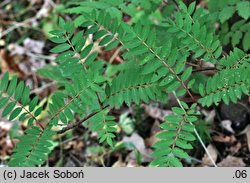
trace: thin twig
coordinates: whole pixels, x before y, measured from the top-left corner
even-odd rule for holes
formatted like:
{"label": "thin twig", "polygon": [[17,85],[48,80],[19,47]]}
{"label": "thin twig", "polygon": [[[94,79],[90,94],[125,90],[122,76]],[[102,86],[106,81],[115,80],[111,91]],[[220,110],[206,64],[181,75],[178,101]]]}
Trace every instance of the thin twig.
{"label": "thin twig", "polygon": [[208,67],[204,68],[201,68],[195,69],[191,72],[193,73],[197,72],[210,71],[216,71],[217,69],[213,67]]}
{"label": "thin twig", "polygon": [[22,22],[17,22],[12,26],[7,29],[1,33],[0,34],[0,38],[1,38],[8,34],[14,30],[20,27],[29,27],[27,24],[31,22],[32,22],[33,19],[27,19],[26,21]]}
{"label": "thin twig", "polygon": [[[190,124],[194,126],[194,132],[198,139],[200,143],[204,149],[208,156],[214,166],[214,167],[218,167],[217,166],[208,150],[207,149],[204,143],[201,138],[192,122],[189,122]],[[179,105],[182,109],[184,112],[185,110],[182,105],[179,99],[176,95],[175,91],[173,91],[173,93]]]}
{"label": "thin twig", "polygon": [[31,52],[26,52],[26,55],[32,57],[36,59],[43,59],[47,60],[54,61],[56,57],[52,56],[48,56],[40,54],[35,54]]}
{"label": "thin twig", "polygon": [[4,93],[3,96],[8,98],[8,99],[16,104],[22,108],[30,117],[34,119],[37,125],[43,130],[45,129],[38,119],[24,106],[18,101],[12,97],[7,95],[7,94]]}
{"label": "thin twig", "polygon": [[108,107],[109,106],[105,106],[105,107],[98,111],[92,113],[87,116],[81,120],[77,122],[68,124],[67,126],[62,129],[58,131],[57,130],[57,134],[61,134],[66,132],[67,131],[79,126],[80,125],[84,122],[88,120],[96,114],[103,110],[104,109]]}
{"label": "thin twig", "polygon": [[95,92],[98,99],[98,102],[101,108],[103,108],[103,103],[102,103],[99,95],[98,92]]}
{"label": "thin twig", "polygon": [[27,19],[22,22],[13,22],[14,25],[10,27],[6,30],[1,33],[0,34],[0,39],[14,30],[19,28],[21,27],[25,27],[30,28],[29,24],[35,21],[44,17],[45,15],[44,9],[48,6],[50,6],[48,5],[52,6],[54,9],[56,5],[50,0],[44,0],[44,2],[40,10],[38,10],[36,15],[33,17]]}
{"label": "thin twig", "polygon": [[[216,71],[217,69],[213,67],[206,67],[204,68],[199,68],[192,70],[192,73],[200,72],[207,71]],[[179,75],[181,75],[185,72],[183,71],[178,74]]]}
{"label": "thin twig", "polygon": [[50,87],[55,85],[57,82],[55,81],[48,83],[43,86],[39,88],[37,88],[31,91],[30,94],[36,94],[37,95],[44,91],[46,89]]}
{"label": "thin twig", "polygon": [[112,56],[109,61],[109,62],[111,65],[117,56],[118,56],[120,51],[121,51],[121,47],[118,47],[115,52]]}

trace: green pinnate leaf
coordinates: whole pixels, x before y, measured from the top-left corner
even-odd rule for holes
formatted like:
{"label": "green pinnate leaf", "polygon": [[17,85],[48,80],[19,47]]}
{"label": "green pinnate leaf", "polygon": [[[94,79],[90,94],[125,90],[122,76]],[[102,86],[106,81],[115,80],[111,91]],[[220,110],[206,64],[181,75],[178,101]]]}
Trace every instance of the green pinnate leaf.
{"label": "green pinnate leaf", "polygon": [[20,100],[21,96],[22,97],[24,87],[24,83],[22,80],[20,83],[19,81],[19,85],[18,83],[15,93],[15,97],[14,95],[15,100],[18,100],[16,101]]}
{"label": "green pinnate leaf", "polygon": [[17,78],[15,75],[13,79],[12,77],[12,81],[11,79],[7,92],[9,96],[12,96],[15,90],[17,83]]}
{"label": "green pinnate leaf", "polygon": [[63,52],[67,50],[71,47],[68,43],[62,43],[64,44],[60,44],[50,50],[50,52],[54,53],[58,53]]}
{"label": "green pinnate leaf", "polygon": [[4,109],[2,113],[2,117],[4,117],[8,115],[14,108],[16,104],[15,102],[10,102]]}
{"label": "green pinnate leaf", "polygon": [[6,103],[10,100],[6,97],[2,97],[4,98],[0,98],[0,108],[2,108],[5,104],[6,106]]}
{"label": "green pinnate leaf", "polygon": [[6,72],[1,80],[0,90],[3,92],[6,90],[9,82],[9,74],[10,73]]}
{"label": "green pinnate leaf", "polygon": [[108,35],[106,36],[100,41],[99,45],[102,46],[106,44],[112,40],[113,38],[113,36],[112,35]]}
{"label": "green pinnate leaf", "polygon": [[243,38],[243,43],[242,41],[243,46],[243,49],[246,51],[250,49],[250,32],[246,32]]}
{"label": "green pinnate leaf", "polygon": [[19,107],[15,109],[11,114],[9,118],[10,121],[14,120],[17,116],[21,113],[22,109],[23,108]]}
{"label": "green pinnate leaf", "polygon": [[181,122],[183,119],[183,117],[179,115],[167,115],[169,116],[165,116],[164,118],[166,121],[173,122]]}
{"label": "green pinnate leaf", "polygon": [[185,112],[182,108],[177,107],[173,107],[172,110],[174,112],[177,114],[181,115],[186,114],[186,110]]}
{"label": "green pinnate leaf", "polygon": [[236,8],[237,10],[239,15],[246,20],[250,17],[250,2],[248,1],[243,1],[238,3],[237,4]]}
{"label": "green pinnate leaf", "polygon": [[187,68],[181,76],[181,78],[183,82],[187,80],[190,76],[192,73],[192,67],[188,67],[190,68]]}
{"label": "green pinnate leaf", "polygon": [[31,101],[29,105],[29,111],[32,112],[35,108],[37,106],[38,100],[39,100],[37,96],[35,96]]}
{"label": "green pinnate leaf", "polygon": [[75,46],[81,39],[83,35],[83,31],[79,31],[72,39],[71,41],[73,46]]}
{"label": "green pinnate leaf", "polygon": [[94,43],[90,44],[84,48],[85,49],[81,52],[80,56],[81,58],[85,58],[90,52],[92,49],[94,44],[92,44]]}
{"label": "green pinnate leaf", "polygon": [[36,109],[35,113],[34,111],[34,116],[36,117],[40,115],[43,110],[43,107],[38,107],[40,108]]}
{"label": "green pinnate leaf", "polygon": [[235,7],[227,6],[229,7],[223,8],[223,9],[219,14],[219,18],[221,22],[222,23],[223,23],[233,16],[233,15],[235,11]]}
{"label": "green pinnate leaf", "polygon": [[179,148],[175,148],[173,151],[173,154],[178,157],[181,158],[189,158],[189,156],[186,152]]}

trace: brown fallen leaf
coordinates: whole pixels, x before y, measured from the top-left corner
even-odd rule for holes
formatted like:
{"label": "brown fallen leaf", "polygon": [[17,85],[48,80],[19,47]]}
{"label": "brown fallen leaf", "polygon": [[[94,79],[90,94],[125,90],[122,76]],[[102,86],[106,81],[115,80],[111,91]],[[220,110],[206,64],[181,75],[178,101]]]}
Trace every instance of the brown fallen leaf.
{"label": "brown fallen leaf", "polygon": [[153,125],[152,125],[150,133],[151,135],[155,135],[157,133],[161,131],[160,124],[161,123],[157,120],[156,119]]}
{"label": "brown fallen leaf", "polygon": [[145,145],[148,147],[153,147],[151,146],[159,140],[154,136],[156,135],[153,135],[149,137],[150,138],[145,139]]}
{"label": "brown fallen leaf", "polygon": [[125,167],[126,165],[122,159],[122,157],[120,153],[118,159],[112,166],[113,167]]}
{"label": "brown fallen leaf", "polygon": [[215,110],[213,110],[209,111],[205,110],[200,111],[202,112],[203,115],[204,113],[205,118],[205,122],[210,124],[214,122],[214,119],[216,115]]}
{"label": "brown fallen leaf", "polygon": [[84,144],[83,140],[78,140],[76,144],[74,146],[75,151],[77,152],[81,152],[83,150]]}
{"label": "brown fallen leaf", "polygon": [[126,167],[138,167],[138,166],[135,160],[134,159],[130,159],[127,164]]}
{"label": "brown fallen leaf", "polygon": [[247,138],[248,149],[250,152],[250,125],[246,125],[248,126],[240,133],[241,134],[239,135],[246,134]]}
{"label": "brown fallen leaf", "polygon": [[[142,162],[150,162],[154,159],[149,155],[152,153],[152,150],[148,148],[146,148],[144,141],[144,139],[139,135],[137,133],[133,133],[130,137],[127,137],[125,136],[122,141],[127,142],[133,143],[137,150],[139,151],[142,156]],[[136,153],[132,152],[126,157],[129,157],[129,159],[136,159],[135,156],[135,154]]]}
{"label": "brown fallen leaf", "polygon": [[244,167],[247,165],[243,162],[242,158],[235,157],[230,155],[229,155],[219,163],[217,165],[220,167]]}
{"label": "brown fallen leaf", "polygon": [[0,54],[1,68],[2,72],[12,72],[19,73],[21,78],[24,78],[25,73],[21,70],[19,66],[14,60],[14,56],[11,55],[6,51],[2,49],[0,49]]}
{"label": "brown fallen leaf", "polygon": [[230,150],[230,154],[234,155],[235,154],[238,152],[239,152],[240,148],[241,150],[242,145],[239,141],[237,144],[231,147],[230,146],[229,152]]}
{"label": "brown fallen leaf", "polygon": [[120,57],[118,53],[120,52],[120,48],[117,48],[109,51],[101,50],[103,51],[99,53],[98,57],[99,59],[103,59],[104,61],[109,62],[112,64],[120,64],[125,61]]}
{"label": "brown fallen leaf", "polygon": [[34,40],[29,38],[26,38],[23,42],[24,47],[25,51],[26,52],[30,52],[35,53],[42,54],[43,49],[45,45],[45,42],[43,41]]}
{"label": "brown fallen leaf", "polygon": [[161,109],[158,107],[156,107],[152,105],[144,105],[145,111],[146,114],[155,119],[159,119],[158,120],[164,121],[164,117],[169,115],[174,113],[170,110],[165,110]]}
{"label": "brown fallen leaf", "polygon": [[127,142],[133,143],[137,149],[138,150],[141,152],[144,152],[146,148],[145,145],[144,140],[141,136],[136,133],[134,133],[129,137],[125,136],[122,141]]}
{"label": "brown fallen leaf", "polygon": [[69,141],[68,143],[64,144],[64,148],[65,150],[73,148],[76,152],[81,152],[84,146],[84,144],[83,140],[79,139],[75,139],[77,140]]}
{"label": "brown fallen leaf", "polygon": [[7,131],[3,130],[0,127],[0,159],[5,159],[7,155],[9,155],[14,146],[14,144],[13,144],[9,135]]}
{"label": "brown fallen leaf", "polygon": [[237,141],[237,140],[234,135],[228,136],[222,134],[220,135],[215,135],[212,137],[214,141],[218,142],[231,143],[232,144]]}
{"label": "brown fallen leaf", "polygon": [[[214,161],[215,163],[218,157],[217,149],[212,145],[210,143],[207,147],[207,149],[209,153]],[[203,163],[206,165],[214,166],[213,165],[213,163],[212,162],[206,153],[205,153],[202,159]]]}

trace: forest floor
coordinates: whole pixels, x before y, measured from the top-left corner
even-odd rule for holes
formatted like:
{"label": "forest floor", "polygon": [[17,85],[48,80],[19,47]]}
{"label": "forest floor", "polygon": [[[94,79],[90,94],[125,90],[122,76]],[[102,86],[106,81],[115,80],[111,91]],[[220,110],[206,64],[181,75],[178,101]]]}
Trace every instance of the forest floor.
{"label": "forest floor", "polygon": [[[119,145],[114,149],[107,148],[99,145],[96,134],[82,127],[77,128],[65,135],[55,139],[55,149],[49,156],[47,163],[50,166],[61,166],[65,167],[80,166],[91,166],[124,167],[147,166],[152,159],[150,155],[152,151],[151,145],[156,141],[154,136],[160,129],[159,125],[163,122],[163,117],[171,113],[171,107],[177,105],[173,97],[169,95],[169,103],[164,105],[159,103],[154,103],[138,105],[132,105],[130,108],[124,105],[121,109],[110,111],[116,118],[120,128],[117,139]],[[56,23],[55,17],[60,6],[52,1],[41,1],[37,0],[29,1],[12,1],[4,0],[0,2],[0,65],[1,75],[7,71],[16,74],[30,86],[32,95],[38,95],[40,100],[46,100],[55,91],[56,87],[54,82],[38,75],[37,70],[49,64],[55,64],[54,59],[56,55],[48,51],[55,45],[48,41],[48,32],[53,28]],[[249,97],[245,96],[241,101],[236,104],[214,106],[201,110],[202,118],[195,125],[214,161],[220,166],[250,166],[250,148]],[[20,122],[10,122],[4,118],[0,118],[0,166],[4,166],[12,152],[18,137],[23,134],[27,126],[25,123],[20,125]],[[212,166],[212,163],[197,140],[194,145],[195,148],[189,152],[191,158],[183,161],[184,166],[195,167]],[[108,61],[113,54],[113,52],[102,52],[98,57]],[[123,62],[122,58],[117,56],[114,61],[115,65]]]}

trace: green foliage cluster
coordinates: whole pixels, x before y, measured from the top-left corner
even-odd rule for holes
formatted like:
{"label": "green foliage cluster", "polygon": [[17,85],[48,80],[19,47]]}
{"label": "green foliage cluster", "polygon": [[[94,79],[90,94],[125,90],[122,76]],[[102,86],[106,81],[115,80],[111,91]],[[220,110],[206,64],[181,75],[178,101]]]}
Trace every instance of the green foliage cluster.
{"label": "green foliage cluster", "polygon": [[5,74],[2,79],[0,85],[0,92],[1,96],[0,101],[0,108],[4,108],[2,112],[2,117],[10,116],[7,118],[11,121],[17,118],[17,116],[19,121],[23,121],[27,119],[29,125],[33,125],[33,121],[34,122],[38,123],[38,119],[35,117],[39,116],[42,111],[42,107],[37,107],[38,103],[38,97],[34,97],[33,99],[30,99],[30,89],[27,85],[26,87],[23,81],[19,82],[16,76],[10,79],[9,74],[10,73],[5,73]]}
{"label": "green foliage cluster", "polygon": [[[248,21],[250,16],[250,3],[249,1],[239,0],[222,0],[224,1],[209,0],[208,3],[209,9],[211,13],[213,13],[216,18],[213,20],[217,21],[218,19],[221,24],[221,29],[219,33],[220,39],[222,41],[223,45],[226,45],[231,44],[232,47],[238,46],[242,47],[244,51],[246,51],[250,50],[250,35],[249,30],[250,26],[250,22]],[[234,18],[236,13],[237,14],[239,18]],[[242,41],[242,45],[240,44]]]}
{"label": "green foliage cluster", "polygon": [[[158,134],[159,141],[153,146],[155,150],[152,155],[156,158],[150,165],[155,166],[182,166],[181,160],[189,157],[187,153],[192,147],[189,142],[195,140],[193,133],[195,127],[192,123],[198,120],[196,105],[209,106],[214,104],[236,102],[244,94],[249,95],[249,55],[236,47],[228,56],[224,56],[220,39],[216,33],[215,24],[216,18],[210,16],[209,11],[192,3],[188,7],[180,1],[177,11],[173,11],[173,16],[159,15],[157,8],[162,2],[158,0],[145,1],[135,0],[128,3],[123,0],[116,1],[100,0],[101,1],[72,2],[63,11],[75,17],[73,21],[66,21],[60,17],[58,29],[51,31],[50,40],[57,45],[49,51],[58,54],[55,60],[56,65],[50,65],[40,70],[39,74],[57,82],[58,88],[49,101],[49,106],[47,110],[49,118],[43,127],[37,118],[42,111],[42,107],[36,108],[38,101],[37,96],[30,100],[30,92],[23,82],[18,82],[16,76],[9,81],[8,73],[3,76],[0,87],[1,94],[0,107],[4,109],[2,115],[6,116],[10,114],[9,119],[12,120],[18,117],[22,121],[29,118],[28,124],[29,128],[16,147],[9,163],[10,166],[38,166],[42,165],[49,153],[52,146],[50,141],[55,133],[55,127],[83,124],[86,128],[98,133],[99,142],[114,147],[117,129],[116,118],[110,115],[109,111],[114,108],[119,108],[124,104],[128,105],[146,103],[153,101],[167,102],[168,94],[173,92],[179,98],[187,96],[191,99],[193,104],[189,107],[186,103],[180,101],[180,107],[173,107],[172,111],[176,114],[164,117],[166,121],[160,125],[163,131]],[[196,60],[213,64],[217,73],[208,78],[207,82],[199,83],[199,93],[202,97],[197,100],[190,91],[197,81],[191,78],[193,70],[193,66],[186,66],[189,58]],[[97,57],[101,51],[108,51],[116,49],[125,61],[113,73],[107,73],[109,69],[114,66]],[[144,16],[143,21],[125,22],[122,14],[134,15],[138,7]],[[144,17],[146,12],[151,12],[153,17],[158,17],[160,21],[156,23]],[[237,4],[239,15],[248,19],[248,15],[242,13],[241,6]],[[163,29],[166,36],[160,41]]]}
{"label": "green foliage cluster", "polygon": [[195,112],[196,104],[192,105],[190,109],[186,103],[182,102],[181,107],[173,107],[171,110],[177,114],[169,115],[165,117],[166,122],[163,123],[159,126],[164,130],[156,135],[160,140],[153,145],[156,149],[151,155],[157,158],[151,162],[151,166],[159,166],[164,167],[162,166],[178,167],[183,166],[178,158],[189,158],[189,155],[185,151],[193,148],[189,142],[193,141],[197,138],[193,134],[195,126],[191,123],[198,120],[197,119],[196,115],[199,114]]}
{"label": "green foliage cluster", "polygon": [[52,125],[48,125],[45,129],[41,130],[38,126],[33,126],[25,131],[26,134],[20,138],[20,140],[16,145],[16,147],[13,153],[11,161],[9,162],[9,166],[20,167],[31,167],[36,166],[42,164],[46,159],[47,161],[47,153],[51,151],[51,147],[53,147],[51,140],[54,134],[56,133],[51,130]]}

